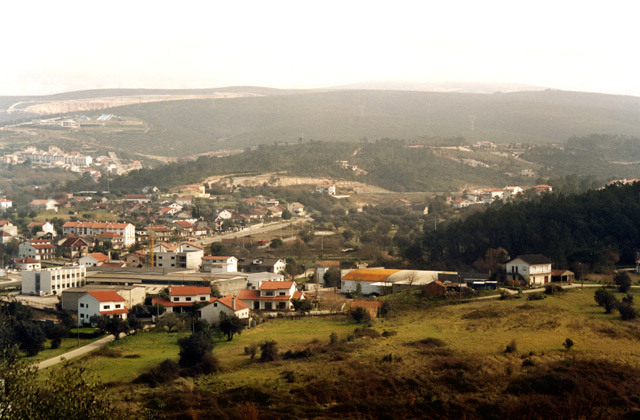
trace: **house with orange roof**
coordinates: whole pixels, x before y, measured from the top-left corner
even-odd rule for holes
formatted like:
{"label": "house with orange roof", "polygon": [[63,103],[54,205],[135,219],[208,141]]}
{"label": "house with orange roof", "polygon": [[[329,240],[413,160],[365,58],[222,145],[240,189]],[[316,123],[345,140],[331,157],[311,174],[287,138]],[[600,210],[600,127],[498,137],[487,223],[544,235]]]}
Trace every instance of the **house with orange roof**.
{"label": "house with orange roof", "polygon": [[402,270],[390,269],[363,268],[361,269],[355,269],[350,271],[341,278],[341,293],[354,292],[360,289],[360,292],[365,295],[375,294],[382,295],[390,292],[392,288],[392,283],[388,280],[390,276]]}
{"label": "house with orange roof", "polygon": [[176,205],[177,204],[183,206],[188,206],[192,205],[193,199],[192,201],[192,197],[180,197],[175,200]]}
{"label": "house with orange roof", "polygon": [[202,308],[198,309],[198,318],[204,320],[214,325],[218,324],[220,320],[220,314],[224,313],[228,316],[236,316],[240,319],[248,323],[249,317],[249,307],[240,300],[232,295],[227,295],[221,298],[212,298],[210,303]]}
{"label": "house with orange roof", "polygon": [[80,258],[78,262],[80,266],[91,267],[96,267],[101,266],[105,263],[110,260],[110,257],[100,252],[90,253]]}
{"label": "house with orange roof", "polygon": [[95,291],[90,291],[86,293],[78,299],[78,322],[82,325],[90,325],[92,316],[106,316],[110,318],[115,318],[126,319],[129,311],[126,306],[126,300],[115,291],[111,290],[97,290]]}
{"label": "house with orange roof", "polygon": [[241,290],[238,294],[237,298],[250,308],[254,310],[275,311],[288,311],[293,310],[292,299],[305,299],[304,293],[296,290],[295,282],[291,281],[261,281],[258,290]]}
{"label": "house with orange roof", "polygon": [[193,309],[194,304],[199,303],[208,303],[212,301],[210,288],[201,286],[171,286],[169,289],[169,299],[159,298],[152,299],[152,305],[159,304],[163,305],[166,308],[167,312],[182,312],[185,310],[189,311]]}

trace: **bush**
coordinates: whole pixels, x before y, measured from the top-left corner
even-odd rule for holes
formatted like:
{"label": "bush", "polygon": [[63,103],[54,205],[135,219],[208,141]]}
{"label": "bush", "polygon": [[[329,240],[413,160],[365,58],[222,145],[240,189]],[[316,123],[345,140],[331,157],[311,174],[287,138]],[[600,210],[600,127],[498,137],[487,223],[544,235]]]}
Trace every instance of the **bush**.
{"label": "bush", "polygon": [[512,340],[505,348],[504,353],[515,353],[517,350],[517,344],[515,340]]}
{"label": "bush", "polygon": [[290,350],[289,350],[283,354],[282,358],[286,360],[287,359],[292,359],[307,358],[312,357],[313,353],[308,347],[307,349],[294,351]]}
{"label": "bush", "polygon": [[442,347],[446,346],[446,342],[438,338],[429,337],[429,338],[424,339],[419,341],[420,344],[430,347]]}
{"label": "bush", "polygon": [[260,360],[262,362],[267,362],[274,361],[279,359],[279,352],[277,346],[277,342],[272,340],[268,340],[260,344],[261,353]]}
{"label": "bush", "polygon": [[522,365],[524,367],[531,367],[535,366],[535,361],[529,358],[523,360]]}
{"label": "bush", "polygon": [[191,367],[200,363],[204,360],[206,355],[210,354],[214,345],[209,335],[204,332],[195,332],[189,336],[179,339],[178,342],[180,349],[179,355],[180,357],[180,366],[185,367]]}
{"label": "bush", "polygon": [[544,293],[548,295],[553,295],[565,292],[561,285],[551,284],[545,286],[545,290]]}
{"label": "bush", "polygon": [[338,334],[336,332],[332,332],[330,335],[330,344],[334,344],[338,342]]}
{"label": "bush", "polygon": [[145,383],[152,387],[156,387],[160,384],[170,382],[178,378],[180,370],[178,363],[170,359],[166,359],[157,366],[142,374],[133,382],[136,383]]}
{"label": "bush", "polygon": [[249,345],[251,346],[246,346],[244,347],[244,351],[245,355],[249,355],[250,356],[250,360],[252,360],[254,359],[257,352],[258,346],[259,345],[253,344]]}
{"label": "bush", "polygon": [[615,296],[604,288],[602,288],[595,291],[594,298],[597,304],[605,308],[605,313],[609,314],[614,309],[618,307],[619,303]]}
{"label": "bush", "polygon": [[616,274],[614,278],[614,282],[617,286],[618,287],[618,291],[622,293],[627,293],[629,290],[631,286],[631,280],[628,274],[628,273],[623,271]]}
{"label": "bush", "polygon": [[370,315],[368,311],[363,307],[357,307],[351,311],[351,315],[354,320],[359,323],[370,320]]}
{"label": "bush", "polygon": [[531,301],[542,300],[546,298],[545,294],[538,292],[534,293],[528,294],[527,300]]}
{"label": "bush", "polygon": [[622,321],[623,320],[633,320],[637,318],[638,316],[637,310],[635,309],[634,305],[626,302],[621,302],[623,303],[618,304],[617,308],[621,316]]}
{"label": "bush", "polygon": [[574,343],[570,338],[565,338],[567,339],[563,342],[563,346],[568,350],[569,350],[573,347]]}

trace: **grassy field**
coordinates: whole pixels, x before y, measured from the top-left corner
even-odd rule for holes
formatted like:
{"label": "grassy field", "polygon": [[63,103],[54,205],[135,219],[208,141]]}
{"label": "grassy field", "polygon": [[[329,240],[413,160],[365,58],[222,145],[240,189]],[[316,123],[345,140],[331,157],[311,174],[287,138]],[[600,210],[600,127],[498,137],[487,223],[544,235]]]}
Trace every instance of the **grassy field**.
{"label": "grassy field", "polygon": [[[130,383],[138,376],[167,358],[178,361],[177,339],[188,333],[144,332],[124,339],[74,363],[87,369],[90,379],[107,384],[121,399],[120,403],[138,411],[141,406],[172,407],[167,418],[179,418],[188,410],[192,417],[219,415],[229,418],[243,418],[241,411],[260,408],[268,418],[322,417],[331,418],[375,418],[386,409],[396,410],[399,417],[423,414],[437,408],[436,418],[458,418],[472,407],[475,413],[467,418],[478,418],[484,406],[490,406],[507,416],[531,412],[533,401],[545,401],[544,412],[552,412],[568,398],[575,402],[566,405],[566,416],[575,418],[577,407],[590,401],[600,404],[615,394],[625,394],[628,399],[640,381],[640,321],[622,321],[617,313],[607,315],[593,300],[594,288],[574,290],[540,300],[528,300],[526,295],[516,299],[475,301],[454,305],[436,306],[420,303],[413,309],[404,309],[407,305],[396,302],[389,316],[374,321],[365,337],[354,337],[354,329],[364,326],[345,316],[270,321],[244,332],[230,341],[217,341],[213,353],[220,361],[222,372],[179,380],[155,388]],[[276,340],[279,352],[308,350],[307,356],[262,363],[245,355],[245,348],[265,341]],[[529,401],[518,396],[531,383],[542,388]],[[608,418],[619,412],[604,408],[599,413]],[[568,337],[575,343],[571,350],[564,349],[563,343]],[[637,404],[631,399],[614,407],[633,407]],[[515,342],[517,350],[505,353],[506,346]],[[557,390],[553,396],[548,396],[547,385]],[[330,344],[330,335],[335,332],[339,340]],[[617,378],[615,384],[609,381],[609,374]],[[634,292],[635,300],[640,299],[640,293]]]}
{"label": "grassy field", "polygon": [[45,349],[41,351],[35,356],[31,357],[25,356],[25,361],[32,362],[38,362],[52,358],[85,345],[99,339],[103,337],[101,336],[89,339],[80,338],[78,347],[78,339],[74,337],[72,338],[63,338],[60,347],[56,349],[50,349],[50,341],[49,339],[45,345]]}

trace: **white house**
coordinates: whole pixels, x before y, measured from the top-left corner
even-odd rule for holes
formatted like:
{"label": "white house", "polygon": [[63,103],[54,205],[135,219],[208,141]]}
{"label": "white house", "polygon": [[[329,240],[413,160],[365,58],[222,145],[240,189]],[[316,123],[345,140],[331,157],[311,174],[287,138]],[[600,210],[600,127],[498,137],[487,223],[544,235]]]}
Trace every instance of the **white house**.
{"label": "white house", "polygon": [[304,293],[296,291],[295,281],[264,281],[260,283],[259,290],[241,290],[238,295],[237,298],[250,308],[254,310],[282,310],[287,311],[293,309],[292,299],[304,299]]}
{"label": "white house", "polygon": [[91,267],[97,267],[102,265],[111,258],[106,255],[102,253],[98,252],[96,253],[91,253],[84,256],[79,259],[78,262],[80,266]]}
{"label": "white house", "polygon": [[112,232],[122,236],[123,238],[123,246],[128,247],[135,243],[135,229],[134,225],[127,223],[97,222],[74,222],[70,221],[63,225],[63,232],[66,237],[71,233],[72,233],[78,236],[98,236],[106,232]]}
{"label": "white house", "polygon": [[285,272],[286,267],[286,263],[284,260],[275,258],[266,258],[264,259],[244,259],[239,261],[238,265],[240,270],[244,272],[250,273],[263,272],[269,272],[277,274]]}
{"label": "white house", "polygon": [[167,312],[173,312],[177,307],[181,311],[183,307],[191,307],[196,303],[207,303],[211,301],[211,290],[209,287],[195,286],[173,286],[169,288],[169,300],[161,298],[156,298],[151,301],[154,306],[157,303],[162,305],[166,308]]}
{"label": "white house", "polygon": [[156,252],[154,256],[153,267],[174,268],[183,268],[195,270],[199,269],[202,263],[202,259],[204,255],[204,250],[201,246],[188,242],[184,242],[173,249],[162,252]]}
{"label": "white house", "polygon": [[287,206],[288,210],[294,215],[299,216],[303,216],[307,213],[305,213],[305,208],[302,204],[297,202],[293,202]]}
{"label": "white house", "polygon": [[42,295],[59,294],[64,290],[73,287],[80,287],[85,285],[86,281],[86,267],[74,266],[76,267],[59,267],[30,271],[22,271],[22,294]]}
{"label": "white house", "polygon": [[249,316],[249,307],[241,301],[231,295],[227,295],[221,298],[212,298],[211,303],[198,310],[199,318],[207,321],[211,324],[217,324],[220,320],[220,313],[224,313],[229,316],[235,315],[240,319],[248,320]]}
{"label": "white house", "polygon": [[17,236],[18,232],[17,226],[14,225],[11,221],[7,220],[0,220],[0,231],[8,233],[13,236]]}
{"label": "white house", "polygon": [[30,222],[27,226],[28,229],[32,230],[36,227],[37,235],[42,236],[49,234],[54,237],[56,236],[56,233],[54,225],[47,221],[43,222],[37,222],[33,221],[35,222]]}
{"label": "white house", "polygon": [[35,199],[30,202],[29,205],[31,208],[36,209],[53,210],[57,212],[58,210],[59,203],[55,200],[49,199]]}
{"label": "white house", "polygon": [[18,257],[13,259],[13,261],[15,268],[22,271],[37,270],[41,270],[41,264],[40,260],[35,259],[27,257],[23,258]]}
{"label": "white house", "polygon": [[233,215],[232,214],[229,210],[223,210],[218,213],[217,217],[221,219],[226,220],[231,219]]}
{"label": "white house", "polygon": [[12,207],[13,205],[13,201],[5,198],[1,198],[3,199],[0,199],[0,210],[5,210]]}
{"label": "white house", "polygon": [[107,316],[111,318],[116,318],[127,319],[128,310],[126,307],[126,300],[116,292],[111,290],[102,290],[100,291],[90,291],[86,293],[78,299],[78,324],[83,325],[90,324],[90,320],[92,316]]}
{"label": "white house", "polygon": [[520,282],[534,286],[541,286],[551,281],[552,265],[552,261],[543,255],[539,254],[528,254],[519,256],[506,263],[506,271],[507,281]]}
{"label": "white house", "polygon": [[202,271],[209,273],[220,273],[237,272],[237,265],[238,261],[236,257],[232,256],[206,256],[202,258]]}

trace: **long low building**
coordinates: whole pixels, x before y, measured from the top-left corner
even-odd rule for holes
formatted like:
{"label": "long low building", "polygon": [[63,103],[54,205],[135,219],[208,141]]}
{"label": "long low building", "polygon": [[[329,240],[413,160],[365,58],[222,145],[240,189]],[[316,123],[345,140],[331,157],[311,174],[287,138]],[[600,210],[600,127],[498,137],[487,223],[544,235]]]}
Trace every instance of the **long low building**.
{"label": "long low building", "polygon": [[354,269],[349,271],[342,276],[341,283],[341,289],[343,293],[358,291],[358,285],[362,294],[367,295],[375,294],[380,295],[388,294],[394,292],[419,287],[423,287],[437,281],[441,281],[445,278],[457,275],[457,272],[445,271],[417,270],[405,270],[374,268],[366,268],[362,269]]}

